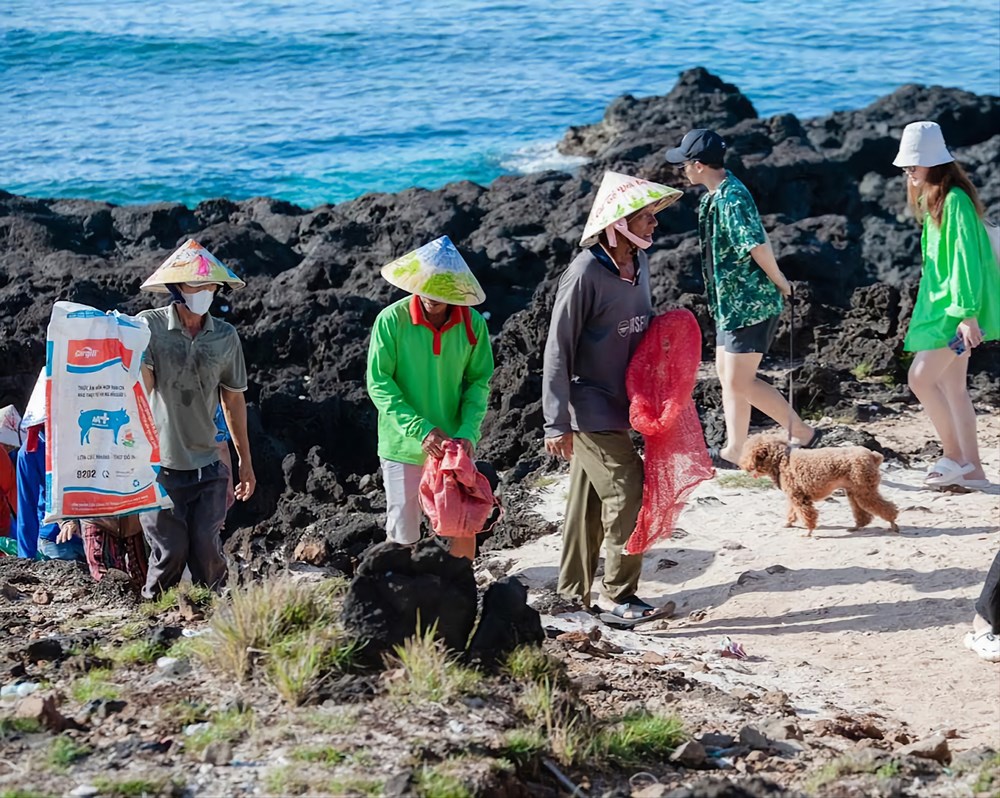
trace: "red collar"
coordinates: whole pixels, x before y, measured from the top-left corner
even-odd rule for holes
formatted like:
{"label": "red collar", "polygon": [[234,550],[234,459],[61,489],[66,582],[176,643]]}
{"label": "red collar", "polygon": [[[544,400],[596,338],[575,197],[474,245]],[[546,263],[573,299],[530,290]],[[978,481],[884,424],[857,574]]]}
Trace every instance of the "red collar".
{"label": "red collar", "polygon": [[415,325],[424,327],[430,330],[434,335],[433,344],[433,352],[435,356],[439,356],[441,352],[441,336],[450,329],[461,323],[464,323],[467,338],[471,346],[477,345],[477,339],[472,329],[471,315],[468,307],[452,306],[448,318],[443,326],[439,329],[429,322],[426,317],[421,303],[418,296],[412,295],[409,309],[411,322]]}

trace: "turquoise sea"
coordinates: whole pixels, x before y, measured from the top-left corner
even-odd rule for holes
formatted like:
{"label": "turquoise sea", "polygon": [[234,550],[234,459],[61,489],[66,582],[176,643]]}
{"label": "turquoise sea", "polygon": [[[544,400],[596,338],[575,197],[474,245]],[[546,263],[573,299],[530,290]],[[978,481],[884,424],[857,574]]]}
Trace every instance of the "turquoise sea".
{"label": "turquoise sea", "polygon": [[484,183],[507,171],[531,171],[564,163],[553,146],[568,125],[597,121],[609,101],[621,94],[665,94],[683,69],[701,64],[747,92],[762,116],[787,111],[804,117],[861,106],[905,83],[938,84],[1000,94],[1000,4],[995,0],[748,0],[672,2],[421,0],[238,0],[0,0],[0,189],[32,196],[93,198],[125,203],[167,200],[193,204],[210,197],[274,196],[308,206],[417,185],[433,188],[461,178]]}

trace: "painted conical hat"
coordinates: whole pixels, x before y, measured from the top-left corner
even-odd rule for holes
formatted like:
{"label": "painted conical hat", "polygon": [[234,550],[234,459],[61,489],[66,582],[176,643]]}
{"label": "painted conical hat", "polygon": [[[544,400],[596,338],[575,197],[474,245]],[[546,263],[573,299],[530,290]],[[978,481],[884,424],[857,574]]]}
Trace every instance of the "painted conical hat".
{"label": "painted conical hat", "polygon": [[608,171],[604,175],[585,227],[581,240],[580,245],[586,247],[592,246],[600,232],[616,221],[647,206],[653,206],[652,212],[656,214],[683,196],[681,191],[664,185],[616,172]]}
{"label": "painted conical hat", "polygon": [[47,410],[46,405],[46,391],[45,368],[43,367],[39,374],[28,401],[21,423],[21,430],[26,432],[30,427],[42,424],[46,421]]}
{"label": "painted conical hat", "polygon": [[389,283],[407,292],[452,305],[465,306],[477,305],[485,301],[485,294],[478,281],[448,236],[443,236],[383,266],[380,273]]}
{"label": "painted conical hat", "polygon": [[199,243],[193,240],[189,240],[168,257],[142,285],[140,289],[163,293],[168,293],[167,285],[185,283],[192,284],[216,283],[229,285],[234,289],[245,288],[245,282],[238,277],[227,267]]}
{"label": "painted conical hat", "polygon": [[0,409],[0,444],[4,444],[14,446],[20,446],[21,442],[19,433],[19,429],[21,422],[21,417],[14,405],[8,405]]}

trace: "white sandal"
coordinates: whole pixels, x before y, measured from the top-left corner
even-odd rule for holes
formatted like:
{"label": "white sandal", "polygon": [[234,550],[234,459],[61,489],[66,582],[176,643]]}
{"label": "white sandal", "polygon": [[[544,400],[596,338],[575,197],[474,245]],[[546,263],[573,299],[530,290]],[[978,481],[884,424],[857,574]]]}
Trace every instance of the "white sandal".
{"label": "white sandal", "polygon": [[924,480],[925,485],[937,487],[946,486],[953,484],[962,478],[966,474],[974,470],[974,466],[970,463],[963,466],[951,459],[943,456],[935,464],[931,466]]}

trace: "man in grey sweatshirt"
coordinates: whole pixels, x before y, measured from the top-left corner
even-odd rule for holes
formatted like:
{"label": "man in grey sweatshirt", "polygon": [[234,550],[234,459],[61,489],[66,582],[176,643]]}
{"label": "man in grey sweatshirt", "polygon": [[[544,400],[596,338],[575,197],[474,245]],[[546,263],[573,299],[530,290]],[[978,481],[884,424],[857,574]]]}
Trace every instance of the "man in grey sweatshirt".
{"label": "man in grey sweatshirt", "polygon": [[571,461],[558,590],[565,599],[588,607],[602,542],[605,549],[605,569],[601,593],[615,605],[614,614],[625,620],[638,620],[653,613],[653,608],[636,597],[642,556],[625,554],[623,548],[634,529],[643,496],[643,464],[629,437],[629,402],[624,381],[628,363],[647,328],[652,311],[646,250],[657,224],[654,214],[681,195],[674,189],[609,171],[604,178],[581,242],[586,248],[571,263],[559,282],[544,355],[543,378],[543,409],[547,452]]}

